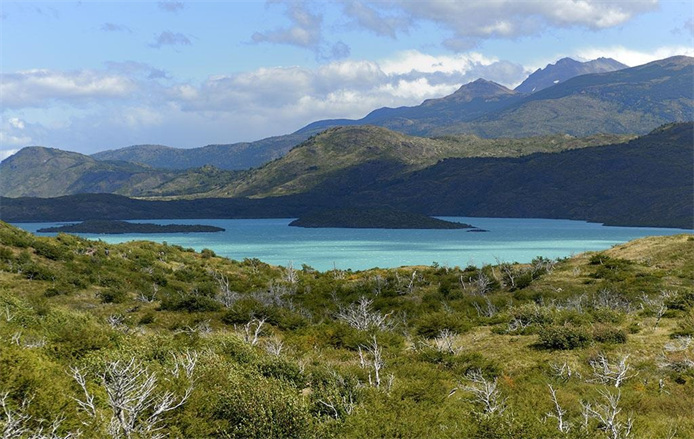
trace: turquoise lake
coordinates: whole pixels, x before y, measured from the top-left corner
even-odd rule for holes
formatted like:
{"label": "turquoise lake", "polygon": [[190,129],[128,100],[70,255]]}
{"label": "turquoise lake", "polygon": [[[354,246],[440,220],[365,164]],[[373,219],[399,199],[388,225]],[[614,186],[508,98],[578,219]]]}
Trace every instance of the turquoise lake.
{"label": "turquoise lake", "polygon": [[[566,257],[583,251],[607,249],[614,245],[645,236],[691,233],[691,230],[658,228],[608,227],[600,224],[566,220],[490,218],[441,217],[446,220],[467,223],[489,231],[485,233],[475,233],[464,230],[394,230],[372,229],[307,229],[287,226],[292,219],[138,220],[133,222],[164,224],[202,224],[222,227],[227,231],[216,233],[99,235],[79,234],[84,237],[114,243],[135,240],[150,240],[189,247],[199,251],[205,248],[211,249],[219,255],[234,259],[257,258],[267,263],[286,266],[290,262],[297,268],[305,264],[322,271],[335,268],[358,270],[376,267],[388,268],[406,265],[430,265],[434,262],[452,267],[502,262],[528,262],[537,256],[552,258]],[[72,223],[60,222],[56,223],[13,223],[34,234],[40,228]],[[36,234],[44,236],[55,234]]]}

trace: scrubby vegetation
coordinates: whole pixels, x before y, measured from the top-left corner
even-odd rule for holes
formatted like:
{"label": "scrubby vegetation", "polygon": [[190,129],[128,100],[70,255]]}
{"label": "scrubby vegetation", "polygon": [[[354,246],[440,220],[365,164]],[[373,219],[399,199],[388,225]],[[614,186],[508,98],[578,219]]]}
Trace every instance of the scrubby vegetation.
{"label": "scrubby vegetation", "polygon": [[481,267],[412,267],[384,270],[318,272],[307,266],[274,267],[254,259],[234,261],[172,245],[138,242],[114,245],[61,234],[54,238],[37,237],[0,222],[0,429],[5,437],[96,438],[210,437],[229,438],[522,438],[686,438],[694,436],[694,238],[690,235],[641,239],[603,252],[583,254],[560,262],[541,258],[524,265],[508,263]]}

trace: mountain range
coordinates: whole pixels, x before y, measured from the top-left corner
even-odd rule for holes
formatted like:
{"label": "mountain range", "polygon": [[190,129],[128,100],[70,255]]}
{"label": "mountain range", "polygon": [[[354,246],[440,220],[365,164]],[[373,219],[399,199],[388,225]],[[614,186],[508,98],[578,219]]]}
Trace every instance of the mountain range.
{"label": "mountain range", "polygon": [[[694,117],[694,58],[678,56],[632,68],[572,77],[538,91],[544,78],[559,74],[558,66],[577,66],[565,59],[528,77],[538,84],[534,93],[525,94],[485,80],[472,81],[447,97],[427,100],[418,106],[376,110],[359,121],[318,121],[291,135],[235,146],[237,155],[224,145],[211,145],[194,151],[157,146],[138,146],[89,156],[43,147],[26,148],[0,163],[0,193],[5,197],[53,197],[74,194],[77,198],[62,199],[60,207],[49,201],[3,198],[2,218],[34,218],[53,211],[55,218],[66,219],[64,207],[79,200],[99,205],[90,215],[112,219],[157,217],[165,212],[168,218],[297,216],[319,208],[388,208],[431,215],[535,217],[584,219],[615,224],[692,227],[692,188],[694,136],[691,121]],[[265,163],[251,169],[232,171],[206,165],[190,168],[216,155],[218,163],[242,153],[248,158],[263,150]],[[104,193],[163,200],[202,198],[198,200],[145,204],[109,199],[112,205],[101,205],[103,197],[91,198],[83,193]],[[174,164],[167,169],[148,165],[169,160]],[[619,67],[605,59],[594,65]],[[26,205],[38,210],[35,215],[26,210]],[[413,136],[411,132],[429,134]]]}
{"label": "mountain range", "polygon": [[[465,133],[487,138],[535,136],[560,133],[582,136],[599,133],[644,134],[662,124],[693,119],[694,101],[691,84],[693,59],[688,57],[674,57],[630,69],[612,59],[600,59],[583,63],[565,58],[531,74],[515,91],[482,78],[462,86],[454,93],[442,98],[426,100],[418,106],[376,109],[360,120],[340,119],[316,121],[291,134],[264,139],[256,142],[206,146],[201,148],[181,149],[152,145],[143,145],[96,153],[93,157],[100,160],[124,160],[167,169],[185,169],[210,164],[222,169],[240,170],[258,166],[282,156],[297,144],[330,127],[356,125],[377,125],[406,134],[426,137]],[[526,93],[527,88],[535,89],[536,93]]]}

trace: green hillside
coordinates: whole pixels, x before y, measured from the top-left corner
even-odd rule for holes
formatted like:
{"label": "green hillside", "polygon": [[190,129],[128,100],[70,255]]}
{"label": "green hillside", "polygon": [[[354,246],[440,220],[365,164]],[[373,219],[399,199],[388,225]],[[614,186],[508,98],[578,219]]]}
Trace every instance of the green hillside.
{"label": "green hillside", "polygon": [[228,186],[204,194],[204,196],[234,197],[245,196],[258,197],[287,195],[305,192],[317,187],[336,173],[375,161],[390,162],[392,168],[378,176],[379,180],[386,180],[407,172],[428,167],[443,159],[461,157],[516,157],[541,152],[552,152],[627,141],[632,136],[597,135],[583,138],[561,135],[519,139],[483,139],[469,135],[449,136],[438,138],[428,138],[408,136],[380,127],[366,125],[331,128],[311,138],[293,149],[283,157],[242,175]]}
{"label": "green hillside", "polygon": [[[689,235],[641,239],[603,252],[589,253],[558,261],[538,258],[528,265],[508,264],[480,267],[423,266],[384,270],[316,272],[309,267],[273,267],[253,258],[236,262],[217,257],[209,249],[199,253],[181,247],[140,241],[116,245],[64,235],[41,239],[0,223],[0,432],[22,427],[25,436],[52,429],[53,437],[66,438],[79,431],[83,438],[147,437],[153,431],[167,437],[288,438],[559,438],[614,438],[599,417],[613,401],[614,430],[623,438],[629,425],[632,438],[688,438],[694,436],[694,353],[690,339],[694,332],[694,239]],[[554,415],[560,415],[570,430],[562,432]]]}
{"label": "green hillside", "polygon": [[150,195],[154,194],[163,196],[173,193],[180,195],[211,190],[225,184],[237,175],[231,171],[223,171],[210,166],[182,171],[164,170],[122,161],[102,161],[77,153],[42,147],[27,147],[0,163],[0,194],[9,197],[53,197],[83,193],[110,193],[134,196]]}
{"label": "green hillside", "polygon": [[369,177],[363,167],[355,167],[333,176],[311,193],[315,203],[331,200],[344,206],[361,207],[387,206],[431,215],[550,218],[580,219],[617,225],[652,226],[694,228],[694,201],[691,196],[694,185],[694,123],[670,124],[625,144],[572,150],[553,154],[535,154],[514,158],[470,158],[448,159],[427,168],[384,180]]}
{"label": "green hillside", "polygon": [[483,140],[473,136],[452,136],[436,139],[409,137],[383,128],[366,126],[333,129],[313,137],[281,159],[273,161],[260,169],[242,172],[221,170],[211,165],[183,170],[156,169],[132,163],[97,160],[86,155],[54,149],[37,147],[25,148],[0,164],[0,194],[9,197],[52,197],[82,193],[110,193],[140,197],[170,197],[251,196],[278,195],[305,191],[320,183],[326,174],[375,159],[393,160],[413,169],[429,166],[442,158],[476,156],[516,156],[543,151],[555,151],[625,141],[632,137],[626,136],[600,135],[580,139],[569,136],[548,136],[539,138]]}

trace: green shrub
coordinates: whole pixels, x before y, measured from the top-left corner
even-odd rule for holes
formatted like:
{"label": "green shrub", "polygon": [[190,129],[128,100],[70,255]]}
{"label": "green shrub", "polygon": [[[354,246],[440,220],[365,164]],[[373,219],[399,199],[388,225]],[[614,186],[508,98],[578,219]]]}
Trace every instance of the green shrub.
{"label": "green shrub", "polygon": [[204,248],[201,252],[201,257],[204,259],[209,259],[213,257],[216,257],[216,253],[212,250],[207,248]]}
{"label": "green shrub", "polygon": [[21,265],[21,271],[25,278],[32,280],[53,280],[56,278],[56,274],[48,268],[43,265],[41,265],[31,262],[29,262]]}
{"label": "green shrub", "polygon": [[50,287],[44,292],[44,296],[49,297],[53,297],[63,295],[68,295],[72,293],[74,289],[72,286],[65,284],[61,283],[54,286]]}
{"label": "green shrub", "polygon": [[569,326],[548,326],[540,329],[539,334],[539,345],[545,349],[568,350],[585,347],[592,342],[592,336],[585,328]]}
{"label": "green shrub", "polygon": [[161,310],[177,311],[200,312],[208,312],[219,311],[222,306],[220,303],[206,296],[194,295],[184,295],[179,297],[169,296],[162,301],[161,306]]}
{"label": "green shrub", "polygon": [[601,343],[616,344],[621,344],[626,343],[627,339],[627,333],[622,329],[607,325],[598,325],[593,328],[592,336],[594,340]]}
{"label": "green shrub", "polygon": [[462,316],[453,313],[443,312],[437,312],[424,315],[416,321],[416,333],[422,337],[431,338],[438,336],[441,331],[445,329],[458,333],[466,332],[471,325],[468,319],[462,318]]}
{"label": "green shrub", "polygon": [[212,412],[213,419],[224,422],[225,437],[251,439],[255,438],[260,439],[272,438],[299,439],[311,437],[312,427],[311,417],[306,403],[301,399],[297,390],[278,381],[256,377],[248,378],[231,385],[221,391],[220,397]]}
{"label": "green shrub", "polygon": [[98,294],[103,304],[104,303],[122,303],[126,301],[127,295],[123,290],[113,288],[109,288],[102,291]]}

